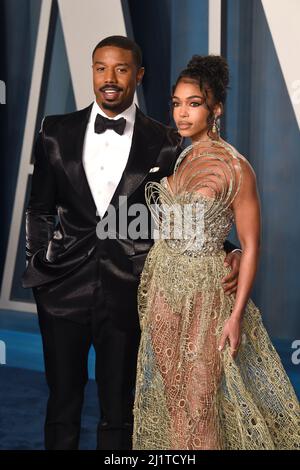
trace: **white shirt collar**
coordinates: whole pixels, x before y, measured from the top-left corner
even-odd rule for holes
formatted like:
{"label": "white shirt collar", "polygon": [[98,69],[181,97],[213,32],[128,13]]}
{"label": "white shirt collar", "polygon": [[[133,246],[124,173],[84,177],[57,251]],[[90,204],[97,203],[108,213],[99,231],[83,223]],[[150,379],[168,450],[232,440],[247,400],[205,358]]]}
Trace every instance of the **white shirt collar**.
{"label": "white shirt collar", "polygon": [[135,121],[136,113],[136,106],[134,102],[131,105],[131,106],[121,113],[116,116],[112,118],[106,115],[106,114],[100,107],[96,101],[94,101],[90,117],[90,123],[94,125],[94,122],[96,118],[96,115],[99,114],[107,118],[116,120],[122,117],[126,118],[126,127],[124,133],[128,135],[128,133],[132,134],[133,130]]}

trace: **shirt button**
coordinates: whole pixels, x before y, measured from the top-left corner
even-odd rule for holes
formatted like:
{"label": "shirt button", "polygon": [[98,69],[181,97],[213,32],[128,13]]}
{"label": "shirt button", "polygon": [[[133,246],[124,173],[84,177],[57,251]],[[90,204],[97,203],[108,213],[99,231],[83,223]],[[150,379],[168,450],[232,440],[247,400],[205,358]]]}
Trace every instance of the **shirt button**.
{"label": "shirt button", "polygon": [[104,167],[102,166],[100,166],[100,170],[104,170]]}

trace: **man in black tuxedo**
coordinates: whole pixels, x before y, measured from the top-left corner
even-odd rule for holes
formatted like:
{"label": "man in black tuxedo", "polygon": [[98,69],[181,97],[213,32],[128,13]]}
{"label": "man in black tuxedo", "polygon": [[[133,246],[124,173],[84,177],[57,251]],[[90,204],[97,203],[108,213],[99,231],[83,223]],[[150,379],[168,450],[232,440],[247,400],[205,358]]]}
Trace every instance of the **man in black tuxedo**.
{"label": "man in black tuxedo", "polygon": [[[93,344],[96,355],[96,376],[101,414],[97,436],[99,449],[127,449],[131,448],[133,393],[135,380],[136,360],[140,334],[136,301],[138,283],[145,259],[153,242],[149,233],[138,240],[124,234],[120,237],[120,226],[115,226],[114,237],[99,239],[95,230],[98,224],[110,224],[109,206],[116,209],[116,215],[122,208],[119,204],[119,196],[126,197],[127,205],[145,204],[144,193],[146,181],[159,179],[171,173],[180,149],[178,134],[173,130],[145,116],[133,103],[134,93],[144,74],[140,49],[134,42],[124,37],[114,36],[105,39],[98,44],[93,53],[93,76],[96,101],[87,108],[67,115],[45,117],[35,147],[35,161],[30,201],[26,213],[26,252],[28,263],[23,279],[23,287],[32,287],[37,306],[39,323],[43,341],[46,377],[50,392],[45,425],[45,449],[78,449],[81,414],[85,386],[88,379],[87,361],[89,349]],[[239,255],[229,254],[228,261],[233,268],[227,284],[228,290],[235,291],[239,264]],[[133,217],[127,217],[128,225]]]}

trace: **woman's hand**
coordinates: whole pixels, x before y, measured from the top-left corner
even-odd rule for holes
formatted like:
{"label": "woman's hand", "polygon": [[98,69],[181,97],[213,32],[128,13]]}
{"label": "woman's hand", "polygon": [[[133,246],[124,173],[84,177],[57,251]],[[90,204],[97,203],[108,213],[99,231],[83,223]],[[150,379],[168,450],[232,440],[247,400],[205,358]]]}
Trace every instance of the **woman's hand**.
{"label": "woman's hand", "polygon": [[232,357],[236,356],[241,340],[241,319],[233,316],[232,316],[225,322],[224,326],[219,345],[218,350],[221,351],[223,350],[227,339],[228,339],[230,345],[230,349]]}

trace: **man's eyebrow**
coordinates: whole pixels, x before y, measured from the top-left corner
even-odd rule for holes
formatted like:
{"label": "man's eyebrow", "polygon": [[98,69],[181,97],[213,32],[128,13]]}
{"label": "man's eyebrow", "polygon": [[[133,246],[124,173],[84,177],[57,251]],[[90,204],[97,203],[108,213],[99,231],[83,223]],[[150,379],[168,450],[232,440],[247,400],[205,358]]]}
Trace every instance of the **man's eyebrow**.
{"label": "man's eyebrow", "polygon": [[[117,63],[116,66],[129,66],[129,64],[125,62],[123,63]],[[107,65],[105,63],[105,62],[100,61],[96,61],[95,64]]]}

